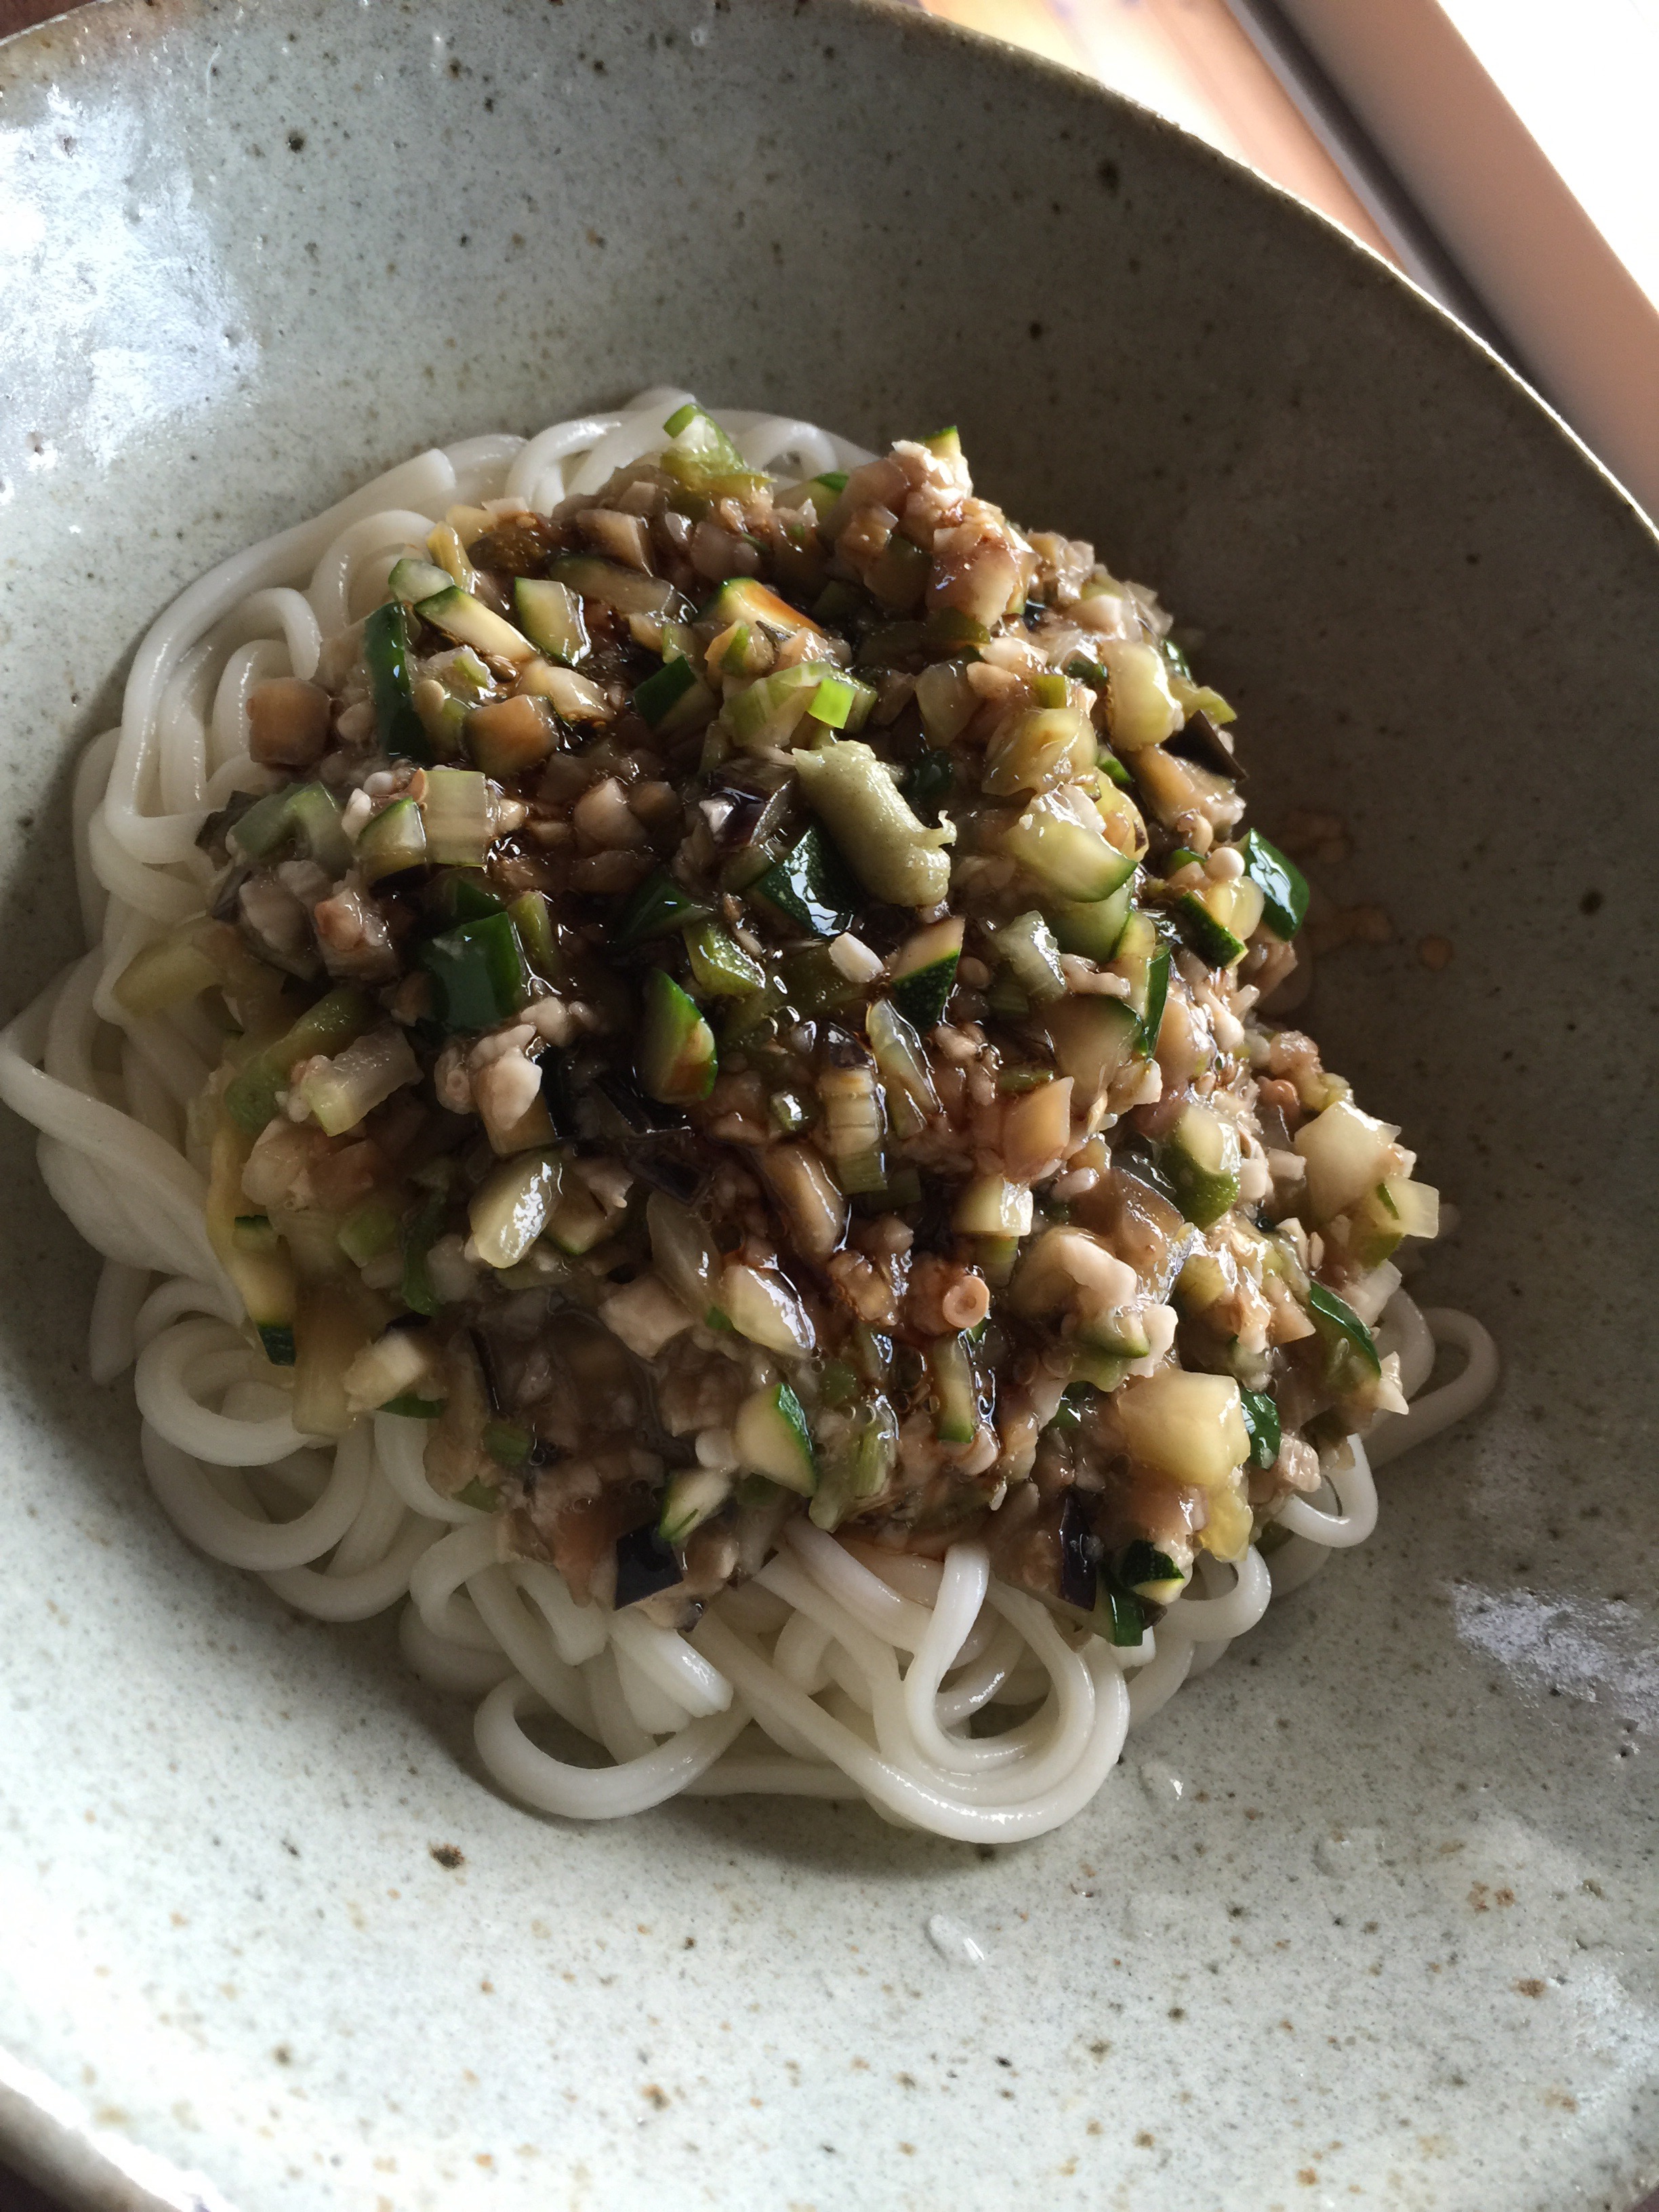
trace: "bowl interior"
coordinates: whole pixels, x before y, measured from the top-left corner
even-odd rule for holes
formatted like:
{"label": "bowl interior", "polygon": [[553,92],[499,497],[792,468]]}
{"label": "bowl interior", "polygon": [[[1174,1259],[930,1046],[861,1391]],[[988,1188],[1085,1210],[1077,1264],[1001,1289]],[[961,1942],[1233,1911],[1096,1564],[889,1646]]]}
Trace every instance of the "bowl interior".
{"label": "bowl interior", "polygon": [[[956,421],[982,486],[1023,520],[1083,533],[1203,633],[1203,670],[1237,704],[1255,819],[1310,806],[1342,817],[1352,856],[1314,871],[1338,905],[1380,904],[1395,935],[1323,962],[1308,1022],[1369,1106],[1401,1121],[1463,1223],[1423,1279],[1498,1334],[1507,1378],[1488,1413],[1387,1475],[1382,1525],[1138,1736],[1095,1808],[1045,1843],[992,1855],[896,1832],[865,1812],[763,1802],[681,1803],[617,1829],[562,1827],[508,1807],[479,1782],[465,1715],[403,1674],[389,1632],[298,1623],[258,1583],[189,1555],[143,1489],[126,1389],[90,1390],[82,1347],[94,1267],[46,1196],[21,1127],[0,1124],[10,1210],[0,1314],[10,1634],[0,2044],[105,2138],[206,2175],[238,2207],[694,2201],[1005,2204],[1037,2173],[1054,2203],[1168,2208],[1371,2197],[1407,2207],[1626,2206],[1659,2153],[1647,1762],[1659,1693],[1638,1598],[1653,1582],[1644,1283],[1652,1238],[1645,908],[1659,552],[1650,531],[1535,401],[1380,263],[1182,134],[1066,76],[854,0],[480,0],[473,6],[108,0],[0,49],[0,145],[12,210],[0,274],[9,360],[0,428],[6,626],[0,879],[10,1011],[77,949],[64,823],[74,749],[116,718],[125,661],[150,617],[194,574],[424,444],[541,423],[672,376],[713,400],[799,412],[872,444]],[[69,2118],[31,2119],[24,2100],[9,2124],[66,2172]]]}

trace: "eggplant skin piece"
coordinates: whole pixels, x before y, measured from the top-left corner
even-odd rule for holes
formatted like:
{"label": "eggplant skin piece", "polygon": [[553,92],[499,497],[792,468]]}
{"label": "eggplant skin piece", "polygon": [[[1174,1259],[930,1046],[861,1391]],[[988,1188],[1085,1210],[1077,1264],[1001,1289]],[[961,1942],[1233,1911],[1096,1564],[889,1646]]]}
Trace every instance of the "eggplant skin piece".
{"label": "eggplant skin piece", "polygon": [[649,1522],[619,1537],[615,1547],[617,1583],[614,1603],[617,1611],[673,1586],[682,1579],[683,1571],[679,1556],[659,1534],[654,1522]]}
{"label": "eggplant skin piece", "polygon": [[1101,1547],[1091,1528],[1086,1507],[1074,1488],[1065,1492],[1060,1525],[1060,1553],[1058,1594],[1065,1602],[1092,1613],[1097,1591],[1097,1565]]}

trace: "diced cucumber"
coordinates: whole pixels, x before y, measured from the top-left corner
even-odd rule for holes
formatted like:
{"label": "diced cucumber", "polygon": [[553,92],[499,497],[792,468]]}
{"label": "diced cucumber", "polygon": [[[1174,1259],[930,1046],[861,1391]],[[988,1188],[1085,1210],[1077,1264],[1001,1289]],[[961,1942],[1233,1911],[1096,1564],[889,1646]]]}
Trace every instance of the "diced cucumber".
{"label": "diced cucumber", "polygon": [[1042,915],[1034,910],[1022,914],[994,932],[994,946],[1034,1006],[1059,999],[1066,994],[1067,984],[1060,963],[1060,947]]}
{"label": "diced cucumber", "polygon": [[1125,1588],[1114,1577],[1103,1573],[1098,1578],[1091,1624],[1096,1632],[1116,1647],[1135,1647],[1144,1642],[1147,1619],[1139,1596],[1133,1590]]}
{"label": "diced cucumber", "polygon": [[1152,746],[1131,755],[1130,765],[1145,804],[1165,828],[1175,829],[1183,817],[1230,796],[1234,787],[1228,778],[1196,763],[1171,755],[1163,746]]}
{"label": "diced cucumber", "polygon": [[1244,862],[1246,877],[1255,883],[1263,896],[1265,920],[1278,936],[1287,940],[1295,936],[1305,916],[1309,900],[1309,885],[1295,863],[1253,828],[1238,846]]}
{"label": "diced cucumber", "polygon": [[937,823],[943,811],[953,797],[956,782],[955,762],[947,751],[935,750],[927,752],[909,769],[902,779],[902,788],[907,802],[920,818],[930,824]]}
{"label": "diced cucumber", "polygon": [[295,1427],[305,1436],[342,1438],[360,1416],[347,1397],[344,1376],[377,1332],[371,1316],[372,1305],[360,1287],[335,1281],[311,1285],[300,1297],[295,1316],[295,1383],[291,1414]]}
{"label": "diced cucumber", "polygon": [[978,1430],[978,1387],[966,1337],[959,1334],[933,1340],[926,1351],[933,1407],[935,1436],[943,1443],[962,1444],[971,1443]]}
{"label": "diced cucumber", "polygon": [[1339,1098],[1303,1123],[1293,1139],[1294,1148],[1306,1164],[1307,1194],[1315,1223],[1322,1224],[1357,1204],[1382,1181],[1398,1160],[1393,1146],[1399,1129],[1364,1113],[1346,1098]]}
{"label": "diced cucumber", "polygon": [[281,1239],[268,1215],[263,1214],[235,1215],[231,1226],[232,1246],[240,1255],[267,1258],[276,1253]]}
{"label": "diced cucumber", "polygon": [[700,990],[713,997],[745,997],[765,988],[766,970],[737,943],[728,932],[710,919],[686,926],[682,933],[695,980]]}
{"label": "diced cucumber", "polygon": [[954,984],[964,933],[963,918],[956,915],[930,925],[907,939],[891,965],[889,994],[896,1010],[923,1035],[940,1024]]}
{"label": "diced cucumber", "polygon": [[520,1466],[529,1459],[535,1444],[534,1432],[525,1424],[495,1419],[485,1423],[480,1440],[486,1453],[501,1465],[507,1467]]}
{"label": "diced cucumber", "polygon": [[915,696],[929,744],[941,748],[951,745],[979,709],[981,700],[966,677],[966,661],[937,661],[923,670],[916,680]]}
{"label": "diced cucumber", "polygon": [[1113,1563],[1113,1577],[1119,1585],[1146,1601],[1167,1607],[1181,1595],[1188,1577],[1175,1560],[1146,1540],[1138,1540],[1126,1547]]}
{"label": "diced cucumber", "polygon": [[1276,1401],[1271,1394],[1241,1388],[1241,1408],[1250,1445],[1249,1465],[1261,1472],[1272,1467],[1279,1456],[1281,1442],[1281,1425]]}
{"label": "diced cucumber", "polygon": [[811,694],[807,712],[812,720],[826,728],[854,733],[864,726],[877,696],[872,688],[844,673],[836,672],[823,678]]}
{"label": "diced cucumber", "polygon": [[[242,1301],[267,1359],[273,1364],[291,1366],[295,1360],[294,1322],[297,1295],[296,1273],[289,1249],[265,1218],[242,1215],[241,1176],[250,1149],[246,1130],[228,1115],[222,1115],[216,1127],[211,1150],[205,1224],[214,1249]],[[256,1232],[252,1224],[264,1219],[264,1231]]]}
{"label": "diced cucumber", "polygon": [[431,1318],[440,1309],[427,1269],[427,1255],[442,1230],[447,1203],[445,1190],[437,1188],[404,1219],[401,1237],[403,1265],[398,1293],[410,1310]]}
{"label": "diced cucumber", "polygon": [[647,878],[626,901],[611,927],[611,943],[625,947],[708,918],[712,910],[663,869]]}
{"label": "diced cucumber", "polygon": [[1390,1259],[1405,1234],[1398,1206],[1385,1181],[1355,1203],[1350,1211],[1346,1249],[1356,1263],[1369,1270]]}
{"label": "diced cucumber", "polygon": [[809,1508],[809,1516],[817,1527],[832,1531],[860,1504],[879,1495],[886,1487],[896,1463],[899,1434],[897,1417],[885,1396],[878,1391],[858,1406],[850,1434],[820,1469],[819,1485]]}
{"label": "diced cucumber", "polygon": [[447,570],[426,559],[407,556],[399,559],[392,567],[388,580],[389,587],[399,600],[411,607],[447,590],[454,580]]}
{"label": "diced cucumber", "polygon": [[749,469],[737,447],[710,415],[695,402],[689,402],[673,413],[664,426],[672,442],[658,455],[659,466],[691,490],[742,496],[768,483],[763,473]]}
{"label": "diced cucumber", "polygon": [[1101,900],[1091,902],[1055,901],[1048,907],[1048,918],[1060,950],[1083,957],[1103,965],[1114,960],[1130,912],[1133,882],[1127,879],[1115,891]]}
{"label": "diced cucumber", "polygon": [[1132,753],[1160,743],[1180,728],[1183,715],[1170,690],[1167,666],[1160,652],[1147,643],[1132,640],[1101,639],[1097,650],[1109,674],[1108,725],[1114,746],[1120,751]]}
{"label": "diced cucumber", "polygon": [[[875,700],[874,690],[823,660],[808,660],[762,676],[727,702],[723,719],[736,742],[750,750],[763,750],[783,744],[808,720],[819,738],[827,728],[857,730],[862,726]],[[726,672],[735,673],[727,659]]]}
{"label": "diced cucumber", "polygon": [[821,626],[754,578],[737,576],[722,584],[701,611],[700,619],[726,627],[736,623],[755,624],[781,639],[805,632],[822,635]]}
{"label": "diced cucumber", "polygon": [[850,928],[860,903],[857,891],[840,853],[823,830],[814,824],[750,889],[799,928],[829,940]]}
{"label": "diced cucumber", "polygon": [[784,954],[778,966],[779,978],[789,1005],[799,1013],[811,1018],[831,1013],[864,996],[864,988],[848,977],[834,959],[828,946],[819,944],[795,948]]}
{"label": "diced cucumber", "polygon": [[526,890],[513,900],[507,909],[520,943],[521,949],[532,969],[544,980],[556,984],[562,979],[563,963],[560,957],[550,899],[544,891]]}
{"label": "diced cucumber", "polygon": [[818,1471],[811,1437],[801,1404],[787,1383],[780,1382],[752,1393],[739,1405],[732,1431],[741,1466],[801,1495],[811,1497],[818,1486]]}
{"label": "diced cucumber", "polygon": [[222,981],[222,971],[198,940],[202,924],[194,920],[140,951],[122,971],[114,987],[114,995],[124,1008],[138,1018],[181,1004]]}
{"label": "diced cucumber", "polygon": [[469,1201],[469,1219],[472,1238],[480,1257],[489,1267],[497,1270],[514,1266],[542,1235],[559,1200],[562,1187],[562,1164],[556,1154],[526,1152],[504,1161],[489,1173]]}
{"label": "diced cucumber", "polygon": [[332,1055],[353,1042],[368,1025],[376,1010],[363,994],[352,987],[342,987],[327,994],[282,1036],[246,1061],[227,1086],[223,1097],[224,1109],[240,1129],[256,1136],[276,1112],[278,1094],[287,1087],[289,1073],[298,1062],[318,1054]]}
{"label": "diced cucumber", "polygon": [[332,877],[349,867],[353,851],[343,829],[340,804],[327,786],[314,781],[288,785],[253,804],[228,830],[226,842],[235,856],[256,863],[273,862],[295,851],[314,860]]}
{"label": "diced cucumber", "polygon": [[452,866],[426,884],[422,904],[434,921],[446,927],[481,919],[504,911],[505,902],[480,869]]}
{"label": "diced cucumber", "polygon": [[1369,1377],[1381,1374],[1381,1361],[1371,1331],[1342,1298],[1316,1281],[1310,1285],[1306,1309],[1326,1354],[1326,1381],[1333,1387],[1343,1392],[1362,1386]]}
{"label": "diced cucumber", "polygon": [[1020,714],[996,732],[987,749],[981,787],[988,796],[1006,797],[1023,791],[1043,792],[1057,784],[1071,782],[1094,769],[1097,747],[1091,722],[1083,710],[1065,704],[1065,679],[1056,676],[1061,704],[1039,707]]}
{"label": "diced cucumber", "polygon": [[394,602],[374,610],[364,622],[362,638],[363,658],[369,674],[380,745],[388,756],[424,762],[431,757],[427,732],[412,704],[413,658],[410,614],[404,604]]}
{"label": "diced cucumber", "polygon": [[1107,840],[1097,810],[1076,786],[1065,786],[1036,797],[1005,835],[1004,849],[1049,890],[1066,900],[1090,901],[1106,898],[1133,875],[1137,862]]}
{"label": "diced cucumber", "polygon": [[1128,1005],[1140,1020],[1139,1050],[1147,1056],[1155,1051],[1166,1001],[1170,964],[1170,955],[1150,917],[1138,910],[1128,915],[1112,963],[1132,984]]}
{"label": "diced cucumber", "polygon": [[411,1399],[429,1403],[434,1386],[441,1387],[429,1330],[394,1326],[382,1332],[356,1356],[343,1378],[345,1400],[354,1411],[369,1411],[386,1407],[390,1401]]}
{"label": "diced cucumber", "polygon": [[384,1198],[373,1194],[351,1210],[341,1222],[336,1237],[340,1249],[353,1264],[361,1267],[397,1245],[399,1231],[399,1218],[392,1205]]}
{"label": "diced cucumber", "polygon": [[[442,1416],[446,1403],[445,1400],[424,1398],[413,1394],[401,1394],[387,1401],[378,1410],[407,1419],[434,1421]],[[465,1489],[456,1495],[466,1502]],[[470,1489],[477,1486],[469,1484],[465,1488]]]}
{"label": "diced cucumber", "polygon": [[1237,1124],[1195,1100],[1183,1109],[1160,1153],[1160,1163],[1184,1217],[1200,1228],[1208,1228],[1237,1204],[1239,1192],[1241,1155]]}
{"label": "diced cucumber", "polygon": [[1087,1385],[1100,1392],[1109,1395],[1121,1386],[1132,1363],[1074,1340],[1072,1346],[1071,1386]]}
{"label": "diced cucumber", "polygon": [[483,773],[471,769],[435,768],[428,770],[421,802],[428,858],[436,864],[481,865],[488,854],[494,834],[494,805]]}
{"label": "diced cucumber", "polygon": [[481,703],[466,716],[463,734],[469,755],[484,774],[505,783],[540,766],[554,750],[557,732],[545,702],[532,695],[517,694]]}
{"label": "diced cucumber", "polygon": [[549,565],[549,580],[563,585],[580,597],[609,607],[624,616],[653,616],[661,618],[672,615],[680,604],[678,594],[668,582],[594,556],[562,555]]}
{"label": "diced cucumber", "polygon": [[734,1491],[734,1476],[731,1471],[699,1467],[675,1473],[667,1485],[657,1532],[664,1542],[680,1551],[694,1531],[724,1506]]}
{"label": "diced cucumber", "polygon": [[1244,958],[1248,946],[1216,917],[1198,892],[1184,891],[1178,896],[1175,909],[1176,922],[1186,942],[1208,968],[1224,969]]}
{"label": "diced cucumber", "polygon": [[489,915],[425,940],[415,948],[415,961],[431,977],[434,988],[434,1018],[441,1027],[453,1035],[489,1029],[523,1006],[530,991],[529,974],[511,917],[503,912]]}
{"label": "diced cucumber", "polygon": [[372,886],[427,864],[428,853],[424,823],[420,807],[414,799],[406,796],[397,799],[368,822],[356,840],[356,860],[367,884]]}
{"label": "diced cucumber", "polygon": [[1079,1316],[1075,1334],[1079,1342],[1113,1359],[1132,1364],[1148,1357],[1150,1342],[1143,1315],[1137,1310],[1121,1306],[1103,1307]]}
{"label": "diced cucumber", "polygon": [[579,1176],[572,1175],[562,1177],[560,1194],[550,1217],[545,1233],[548,1239],[568,1256],[577,1257],[592,1249],[609,1233],[613,1218]]}
{"label": "diced cucumber", "polygon": [[994,1238],[1025,1237],[1031,1229],[1034,1210],[1031,1191],[1000,1175],[977,1176],[964,1185],[952,1211],[951,1224],[958,1233]]}
{"label": "diced cucumber", "polygon": [[586,656],[591,647],[579,595],[565,582],[519,576],[514,580],[514,607],[520,627],[538,651],[562,665],[574,666]]}
{"label": "diced cucumber", "polygon": [[1050,1007],[1044,1022],[1053,1045],[1056,1066],[1061,1074],[1074,1079],[1080,1111],[1104,1093],[1114,1077],[1137,1051],[1140,1033],[1139,1022],[1126,1001],[1100,994],[1072,994]]}
{"label": "diced cucumber", "polygon": [[866,1028],[892,1108],[902,1098],[910,1101],[921,1118],[938,1113],[939,1105],[920,1036],[890,1000],[877,999],[870,1006]]}
{"label": "diced cucumber", "polygon": [[712,716],[717,703],[712,690],[702,680],[690,658],[669,659],[636,687],[632,699],[635,708],[654,732],[665,738],[695,727]]}
{"label": "diced cucumber", "polygon": [[706,1097],[714,1086],[718,1066],[714,1034],[693,1000],[663,969],[653,969],[645,979],[643,1017],[636,1051],[636,1070],[647,1095],[664,1104],[684,1105]]}
{"label": "diced cucumber", "polygon": [[533,657],[536,648],[522,633],[470,592],[454,584],[417,605],[417,614],[459,644],[469,646],[478,653],[516,665]]}
{"label": "diced cucumber", "polygon": [[1240,1404],[1239,1386],[1232,1378],[1170,1368],[1124,1386],[1115,1404],[1133,1455],[1175,1480],[1211,1492],[1226,1488],[1249,1457],[1249,1440]]}
{"label": "diced cucumber", "polygon": [[404,1031],[391,1021],[385,1021],[334,1055],[313,1061],[295,1086],[297,1094],[328,1136],[339,1136],[358,1127],[367,1115],[400,1089],[420,1081],[422,1071]]}
{"label": "diced cucumber", "polygon": [[896,904],[933,906],[946,897],[950,881],[950,861],[945,848],[955,839],[953,826],[928,827],[917,819],[883,764],[866,744],[851,739],[794,756],[794,765],[808,802],[826,822],[858,877],[874,897]]}

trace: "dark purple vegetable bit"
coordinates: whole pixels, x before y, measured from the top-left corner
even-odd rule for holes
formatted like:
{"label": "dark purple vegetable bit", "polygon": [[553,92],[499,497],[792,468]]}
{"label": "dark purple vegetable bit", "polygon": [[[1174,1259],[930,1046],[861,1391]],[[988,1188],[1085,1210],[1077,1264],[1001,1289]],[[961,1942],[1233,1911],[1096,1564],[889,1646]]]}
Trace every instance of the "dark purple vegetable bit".
{"label": "dark purple vegetable bit", "polygon": [[654,1523],[647,1523],[619,1537],[615,1548],[617,1575],[615,1605],[618,1610],[675,1586],[683,1577],[679,1556],[660,1536]]}
{"label": "dark purple vegetable bit", "polygon": [[1206,714],[1196,712],[1188,715],[1183,728],[1164,741],[1164,751],[1228,776],[1236,782],[1243,781],[1246,772],[1235,752],[1231,740]]}
{"label": "dark purple vegetable bit", "polygon": [[1060,1551],[1058,1588],[1061,1600],[1084,1611],[1092,1611],[1097,1599],[1101,1547],[1090,1527],[1086,1506],[1074,1488],[1065,1492],[1059,1531]]}
{"label": "dark purple vegetable bit", "polygon": [[497,1362],[490,1344],[483,1332],[472,1328],[468,1333],[478,1361],[486,1396],[493,1413],[498,1417],[505,1411],[506,1401]]}
{"label": "dark purple vegetable bit", "polygon": [[539,1061],[541,1095],[556,1137],[565,1142],[574,1141],[580,1133],[578,1108],[579,1085],[570,1057],[559,1051],[544,1052]]}
{"label": "dark purple vegetable bit", "polygon": [[712,788],[699,804],[717,850],[731,854],[763,841],[780,824],[787,804],[787,787],[756,791],[737,784],[720,784]]}
{"label": "dark purple vegetable bit", "polygon": [[621,1147],[623,1161],[640,1180],[688,1206],[702,1198],[709,1171],[702,1156],[703,1146],[690,1131],[667,1130],[655,1131],[624,1142]]}
{"label": "dark purple vegetable bit", "polygon": [[611,1113],[607,1115],[602,1108],[599,1117],[602,1123],[613,1117],[623,1125],[619,1133],[624,1137],[638,1137],[685,1126],[685,1116],[679,1109],[647,1099],[625,1070],[604,1069],[593,1078],[593,1087]]}

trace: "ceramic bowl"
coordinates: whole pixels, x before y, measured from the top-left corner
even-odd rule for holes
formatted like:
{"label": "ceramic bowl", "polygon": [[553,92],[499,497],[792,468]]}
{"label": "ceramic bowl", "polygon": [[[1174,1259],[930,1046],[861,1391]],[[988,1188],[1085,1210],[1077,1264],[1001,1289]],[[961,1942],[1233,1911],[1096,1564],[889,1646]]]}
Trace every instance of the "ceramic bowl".
{"label": "ceramic bowl", "polygon": [[1651,884],[1659,545],[1620,492],[1506,370],[1374,258],[1194,140],[1088,85],[901,10],[838,0],[105,1],[1,48],[4,994],[19,1005],[74,948],[65,792],[76,745],[113,719],[124,660],[150,617],[192,575],[422,445],[501,426],[522,431],[659,380],[820,418],[869,443],[957,421],[982,483],[1018,514],[1087,534],[1206,632],[1205,668],[1238,703],[1258,819],[1302,804],[1342,817],[1352,855],[1314,867],[1336,903],[1383,906],[1395,936],[1324,963],[1310,1022],[1371,1106],[1404,1122],[1464,1223],[1425,1279],[1495,1331],[1507,1378],[1486,1416],[1387,1474],[1381,1532],[1285,1605],[1145,1732],[1087,1814],[1039,1844],[989,1854],[893,1831],[862,1809],[684,1802],[622,1826],[562,1826],[509,1805],[480,1779],[465,1710],[428,1695],[399,1666],[388,1627],[323,1629],[183,1546],[144,1487],[128,1389],[89,1388],[82,1349],[94,1264],[46,1198],[23,1129],[4,1120],[4,1721],[0,1723],[0,2141],[80,2205],[350,2208],[1050,2205],[1176,2212],[1376,2204],[1407,2212],[1628,2212],[1659,2154],[1651,1621]]}

